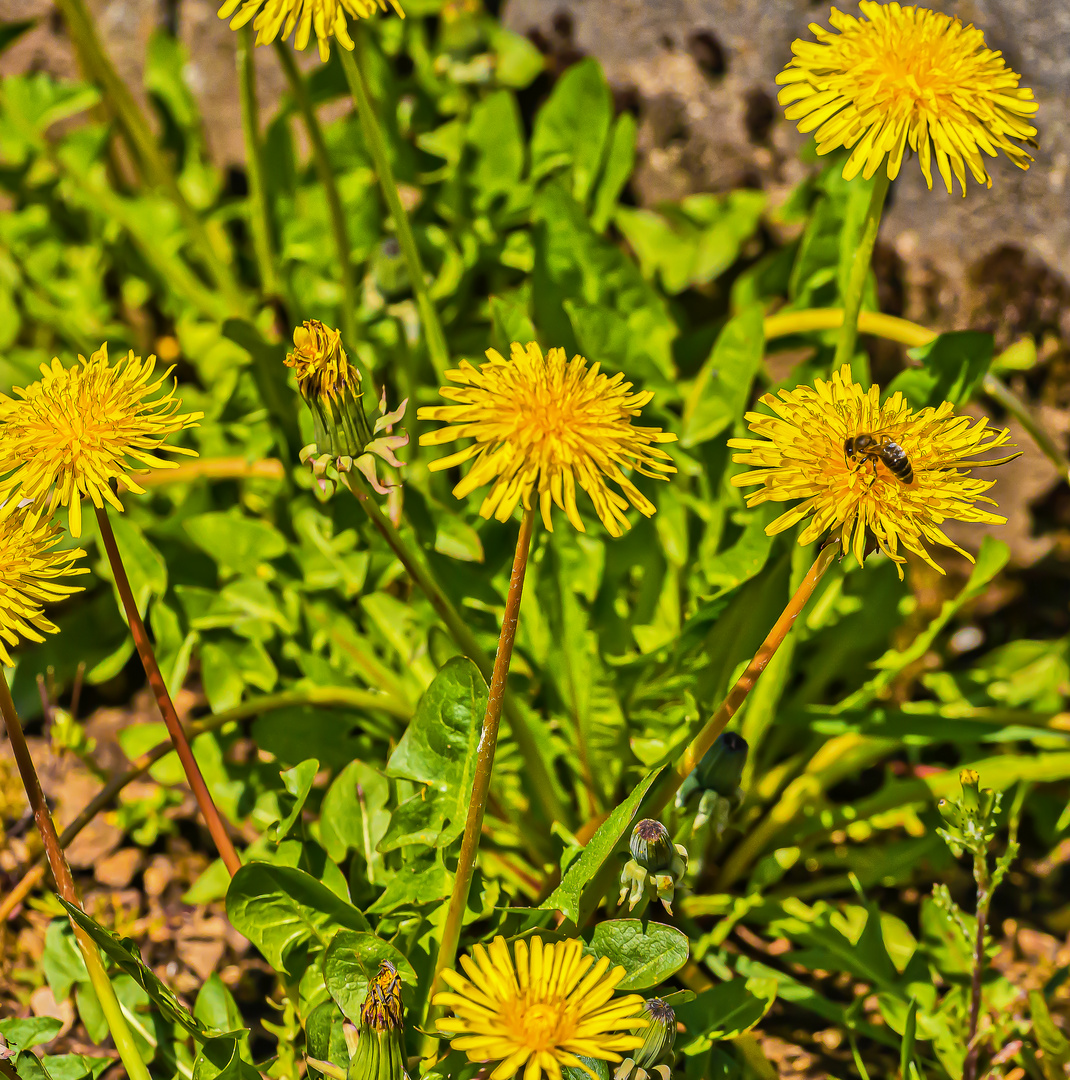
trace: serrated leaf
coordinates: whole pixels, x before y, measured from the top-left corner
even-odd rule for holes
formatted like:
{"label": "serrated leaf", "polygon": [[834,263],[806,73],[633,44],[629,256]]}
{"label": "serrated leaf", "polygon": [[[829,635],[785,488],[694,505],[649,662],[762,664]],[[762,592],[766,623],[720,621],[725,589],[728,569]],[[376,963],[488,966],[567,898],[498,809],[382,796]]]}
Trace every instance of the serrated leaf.
{"label": "serrated leaf", "polygon": [[172,991],[142,961],[138,947],[132,939],[126,938],[121,939],[103,927],[79,908],[61,898],[57,898],[71,917],[93,940],[106,955],[147,994],[166,1019],[179,1024],[187,1031],[200,1039],[216,1034],[193,1016]]}

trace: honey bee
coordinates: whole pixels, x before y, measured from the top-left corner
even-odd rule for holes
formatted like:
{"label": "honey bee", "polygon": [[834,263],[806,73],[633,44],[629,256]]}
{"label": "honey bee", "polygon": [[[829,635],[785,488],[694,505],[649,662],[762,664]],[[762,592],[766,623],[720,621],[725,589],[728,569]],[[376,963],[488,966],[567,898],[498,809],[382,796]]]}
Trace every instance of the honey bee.
{"label": "honey bee", "polygon": [[913,483],[914,473],[909,457],[900,445],[893,440],[880,434],[861,433],[845,440],[844,451],[847,462],[861,469],[867,461],[874,465],[873,475],[876,480],[876,462],[880,460],[896,478],[905,485]]}

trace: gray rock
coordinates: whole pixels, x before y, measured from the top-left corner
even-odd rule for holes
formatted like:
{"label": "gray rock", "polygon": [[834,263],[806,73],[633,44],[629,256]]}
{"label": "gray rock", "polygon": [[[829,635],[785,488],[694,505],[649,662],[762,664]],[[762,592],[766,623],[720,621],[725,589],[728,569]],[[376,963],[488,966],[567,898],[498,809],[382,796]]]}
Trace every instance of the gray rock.
{"label": "gray rock", "polygon": [[[779,199],[806,174],[797,154],[804,141],[776,101],[775,76],[790,58],[790,45],[815,20],[827,25],[829,6],[805,0],[507,0],[503,20],[514,30],[532,35],[560,65],[582,54],[600,59],[618,96],[638,106],[640,161],[634,182],[642,202],[650,204],[700,191],[722,191],[738,185],[760,185]],[[916,162],[907,162],[894,186],[880,239],[901,260],[905,291],[904,314],[945,328],[984,324],[1006,336],[1061,328],[1063,337],[1070,336],[1068,314],[1051,313],[1056,325],[1044,326],[1030,298],[1019,295],[1027,280],[1032,294],[1051,295],[1060,308],[1070,268],[1070,4],[1022,0],[947,0],[940,8],[982,28],[989,46],[1001,50],[1039,100],[1040,149],[1030,170],[1022,172],[1003,157],[991,163],[992,189],[971,185],[966,196],[927,189]],[[840,8],[856,13],[854,0],[845,0]]]}

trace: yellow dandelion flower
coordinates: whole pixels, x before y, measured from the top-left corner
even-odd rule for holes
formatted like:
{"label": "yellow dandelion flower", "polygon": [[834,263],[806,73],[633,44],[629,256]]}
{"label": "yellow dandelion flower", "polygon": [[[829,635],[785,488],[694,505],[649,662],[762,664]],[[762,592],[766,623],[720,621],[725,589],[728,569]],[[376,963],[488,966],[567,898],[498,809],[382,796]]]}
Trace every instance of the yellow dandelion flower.
{"label": "yellow dandelion flower", "polygon": [[44,633],[56,633],[58,628],[43,614],[43,604],[59,601],[82,590],[82,586],[69,585],[61,579],[89,572],[72,564],[86,553],[79,549],[54,550],[64,534],[59,528],[32,518],[26,508],[19,508],[17,499],[9,499],[0,509],[0,662],[9,667],[13,664],[8,648],[17,646],[21,640],[44,641]]}
{"label": "yellow dandelion flower", "polygon": [[[316,34],[320,58],[324,63],[329,59],[330,39],[334,36],[345,49],[353,51],[354,43],[348,31],[347,16],[356,19],[369,19],[378,11],[388,11],[386,0],[227,0],[218,11],[220,19],[231,19],[230,29],[242,28],[255,14],[256,45],[268,44],[279,38],[286,40],[295,30],[294,47],[304,51],[314,28]],[[390,6],[403,19],[405,13],[397,0],[390,0]]]}
{"label": "yellow dandelion flower", "polygon": [[[621,373],[610,378],[579,355],[567,362],[563,348],[552,348],[546,358],[534,341],[525,347],[513,342],[509,361],[492,348],[485,352],[489,362],[476,368],[466,360],[446,376],[457,385],[441,388],[441,395],[458,404],[420,408],[418,419],[444,421],[448,426],[420,437],[421,445],[439,445],[465,438],[476,440],[469,446],[429,466],[435,472],[475,459],[466,477],[452,491],[460,499],[487,483],[494,484],[480,507],[480,515],[506,521],[520,502],[529,510],[533,493],[537,492],[543,521],[551,531],[551,504],[556,504],[580,532],[585,530],[576,505],[576,484],[587,492],[601,521],[613,536],[619,536],[630,526],[625,515],[629,503],[648,517],[657,508],[624,476],[623,467],[660,480],[676,471],[668,455],[654,444],[676,441],[676,436],[659,428],[633,427],[632,420],[653,397],[653,391],[635,392]],[[626,499],[608,487],[607,480],[619,486]]]}
{"label": "yellow dandelion flower", "polygon": [[814,132],[819,155],[840,147],[853,149],[842,174],[845,178],[873,176],[886,157],[888,179],[897,177],[907,147],[916,152],[928,187],[932,188],[932,156],[950,194],[953,174],[965,194],[965,171],[967,166],[977,182],[992,186],[981,155],[995,157],[1000,149],[1021,169],[1033,160],[1014,140],[1030,140],[1038,133],[1029,120],[1038,109],[1031,90],[1018,85],[1020,77],[1006,66],[1001,53],[986,48],[982,31],[957,19],[925,8],[860,0],[861,20],[832,8],[829,20],[838,34],[817,24],[809,25],[818,42],[796,40],[792,46],[794,57],[776,79],[783,86],[778,99],[802,133]]}
{"label": "yellow dandelion flower", "polygon": [[610,970],[608,958],[593,959],[578,940],[544,944],[540,937],[515,942],[515,962],[503,937],[497,936],[488,949],[476,944],[471,957],[463,956],[460,961],[468,977],[447,969],[441,975],[452,990],[434,995],[434,1003],[452,1009],[454,1016],[436,1021],[440,1031],[450,1036],[453,1047],[466,1053],[471,1062],[500,1062],[490,1074],[490,1080],[508,1080],[523,1071],[523,1080],[541,1080],[543,1075],[559,1080],[562,1066],[576,1066],[598,1079],[580,1057],[618,1062],[622,1053],[639,1048],[644,1040],[630,1033],[647,1027],[642,1015],[645,999],[635,994],[613,1000],[614,989],[626,973],[621,966]]}
{"label": "yellow dandelion flower", "polygon": [[295,370],[299,388],[303,396],[335,399],[347,391],[361,393],[361,377],[349,361],[341,340],[341,331],[331,329],[318,320],[307,320],[293,332],[294,349],[286,357],[284,363]]}
{"label": "yellow dandelion flower", "polygon": [[853,552],[861,565],[870,539],[895,562],[901,579],[905,551],[913,552],[943,574],[926,550],[926,543],[941,544],[971,558],[939,528],[947,520],[1001,524],[1007,520],[974,504],[995,502],[983,495],[995,483],[971,477],[971,468],[1002,464],[1019,455],[984,462],[975,459],[1008,442],[1007,430],[989,428],[987,420],[955,415],[951,402],[914,411],[897,391],[881,404],[877,386],[865,391],[854,382],[847,364],[828,381],[817,379],[814,386],[765,395],[760,401],[776,414],[745,413],[751,430],[763,439],[731,439],[728,445],[747,452],[733,456],[736,462],[757,467],[732,478],[737,487],[761,486],[746,497],[747,505],[801,500],[765,528],[768,535],[777,534],[812,516],[798,541],[806,545],[829,531],[838,533],[843,553]]}
{"label": "yellow dandelion flower", "polygon": [[[106,501],[121,512],[122,506],[110,487],[112,481],[121,477],[125,486],[136,493],[144,493],[128,472],[131,461],[150,468],[175,468],[176,464],[153,454],[171,433],[195,425],[203,413],[180,414],[173,383],[160,396],[147,400],[164,388],[170,369],[154,379],[155,355],[144,361],[131,352],[110,367],[106,343],[86,361],[82,356],[68,369],[56,359],[40,368],[43,379],[25,388],[14,387],[15,398],[0,394],[0,492],[18,491],[18,498],[33,500],[32,515],[51,514],[59,504],[69,507],[69,529],[76,538],[81,532],[81,498],[89,498],[97,509]],[[174,453],[195,455],[196,451],[182,447],[167,447]]]}

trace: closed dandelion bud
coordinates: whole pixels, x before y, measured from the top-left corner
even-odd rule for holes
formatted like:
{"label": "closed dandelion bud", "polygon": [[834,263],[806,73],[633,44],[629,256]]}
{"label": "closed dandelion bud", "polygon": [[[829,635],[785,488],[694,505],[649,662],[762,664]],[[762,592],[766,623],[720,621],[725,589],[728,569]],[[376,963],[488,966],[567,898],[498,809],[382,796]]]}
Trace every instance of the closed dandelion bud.
{"label": "closed dandelion bud", "polygon": [[621,889],[618,904],[623,904],[627,897],[630,911],[639,903],[649,887],[670,914],[675,889],[686,872],[688,857],[686,849],[680,845],[674,845],[666,827],[654,819],[644,819],[635,826],[630,842],[630,851],[633,857],[624,866],[620,879]]}
{"label": "closed dandelion bud", "polygon": [[630,842],[630,851],[633,858],[647,870],[653,872],[663,871],[671,865],[675,851],[669,832],[661,822],[653,819],[643,819],[635,826]]}
{"label": "closed dandelion bud", "polygon": [[378,480],[375,457],[396,468],[402,465],[393,452],[408,442],[408,435],[391,435],[392,426],[404,416],[406,401],[394,412],[386,412],[385,392],[379,403],[379,414],[372,429],[364,411],[362,377],[349,360],[338,332],[315,320],[308,320],[294,330],[294,348],[286,357],[285,364],[295,369],[299,391],[313,415],[314,442],[303,448],[300,456],[302,462],[311,464],[314,475],[324,490],[337,479],[337,474],[357,469],[378,493],[386,494],[391,488]]}
{"label": "closed dandelion bud", "polygon": [[383,961],[377,974],[369,984],[368,993],[361,1011],[361,1021],[346,1080],[407,1080],[403,1041],[403,1023],[401,993],[401,978],[393,964]]}
{"label": "closed dandelion bud", "polygon": [[674,1009],[661,999],[655,998],[645,1002],[642,1014],[649,1024],[643,1032],[644,1040],[642,1047],[631,1057],[624,1060],[615,1072],[613,1080],[648,1080],[652,1076],[664,1080],[669,1080],[671,1073],[672,1053],[676,1035],[676,1021]]}
{"label": "closed dandelion bud", "polygon": [[738,790],[746,762],[749,749],[748,743],[742,736],[734,732],[722,732],[700,761],[696,769],[699,785],[703,790],[711,790],[728,799],[734,796]]}
{"label": "closed dandelion bud", "polygon": [[945,821],[954,828],[962,828],[965,823],[965,818],[962,809],[959,804],[950,800],[942,797],[937,804],[938,811]]}

